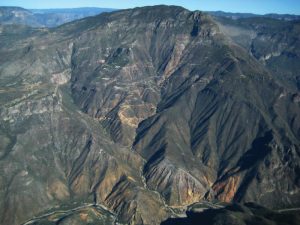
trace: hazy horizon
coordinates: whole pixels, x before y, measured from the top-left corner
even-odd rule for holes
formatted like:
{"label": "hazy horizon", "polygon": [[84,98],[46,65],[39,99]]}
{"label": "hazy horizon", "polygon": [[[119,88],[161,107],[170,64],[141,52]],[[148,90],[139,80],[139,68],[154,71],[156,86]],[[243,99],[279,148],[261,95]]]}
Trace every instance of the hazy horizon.
{"label": "hazy horizon", "polygon": [[300,15],[300,2],[297,0],[263,0],[265,1],[258,0],[254,0],[247,2],[239,0],[214,0],[208,1],[196,0],[192,0],[187,3],[186,1],[154,0],[151,1],[147,0],[125,0],[121,2],[115,0],[107,2],[95,0],[74,0],[76,1],[63,0],[41,1],[37,2],[34,0],[27,0],[26,2],[21,0],[2,0],[0,6],[13,6],[22,7],[28,9],[49,9],[72,8],[92,7],[99,8],[122,9],[146,6],[161,5],[161,4],[168,5],[174,5],[181,6],[190,10],[213,11],[221,11],[235,13],[243,13],[266,14],[274,13],[279,14],[291,14]]}
{"label": "hazy horizon", "polygon": [[[65,7],[61,8],[57,7],[51,8],[29,8],[20,6],[12,5],[8,6],[4,6],[0,5],[0,7],[18,7],[23,8],[29,10],[64,10],[73,9],[84,9],[84,8],[88,9],[88,8],[92,9],[92,8],[96,9],[100,9],[117,10],[115,11],[129,9],[131,8],[120,8],[103,7],[91,6],[73,7]],[[285,15],[289,15],[300,16],[300,12],[299,14],[289,13],[282,13],[272,12],[264,13],[246,12],[233,11],[215,10],[203,10],[199,9],[200,11],[207,12],[218,12],[244,14],[248,14],[265,15],[272,14]],[[146,5],[144,6],[140,6],[132,7],[132,8],[141,7],[156,6],[154,5]],[[175,6],[179,6],[177,5],[172,5]],[[184,8],[186,7],[182,6],[180,7],[184,7]],[[194,10],[190,10],[193,11],[195,11]],[[165,4],[160,4],[163,5]],[[198,9],[194,9],[196,10]]]}

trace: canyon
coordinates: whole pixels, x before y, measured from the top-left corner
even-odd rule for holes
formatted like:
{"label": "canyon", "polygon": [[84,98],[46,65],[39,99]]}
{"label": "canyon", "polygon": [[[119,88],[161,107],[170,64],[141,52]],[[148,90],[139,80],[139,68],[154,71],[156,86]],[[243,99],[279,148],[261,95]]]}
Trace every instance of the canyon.
{"label": "canyon", "polygon": [[253,205],[239,206],[226,204],[244,204],[251,202],[276,210],[300,207],[300,66],[300,22],[257,17],[235,19],[212,15],[198,11],[192,12],[180,7],[163,5],[116,11],[78,20],[53,28],[34,28],[18,24],[0,24],[0,221],[0,225],[59,224],[160,224],[172,217],[182,217],[192,204],[210,202],[215,207],[222,203],[227,211],[232,211],[232,206],[247,214],[256,209]]}

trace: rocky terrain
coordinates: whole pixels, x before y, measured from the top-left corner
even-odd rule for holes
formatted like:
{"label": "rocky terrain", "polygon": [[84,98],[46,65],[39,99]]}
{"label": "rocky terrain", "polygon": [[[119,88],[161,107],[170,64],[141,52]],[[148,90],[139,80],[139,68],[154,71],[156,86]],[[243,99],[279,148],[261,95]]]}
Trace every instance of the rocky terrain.
{"label": "rocky terrain", "polygon": [[86,17],[90,16],[94,16],[104,12],[109,12],[114,11],[113,9],[101,8],[86,8],[64,9],[26,9],[19,7],[6,7],[0,6],[0,24],[16,24],[25,25],[33,27],[55,27],[63,24],[69,22]]}
{"label": "rocky terrain", "polygon": [[163,222],[162,225],[179,225],[183,224],[188,225],[195,225],[199,224],[208,225],[226,225],[230,224],[235,225],[244,225],[248,224],[255,225],[298,225],[300,222],[299,210],[292,211],[276,212],[254,204],[252,203],[246,203],[245,205],[235,204],[225,206],[227,207],[216,209],[208,209],[204,211],[200,210],[199,206],[195,205],[187,212],[188,217],[184,218],[175,218],[169,219]]}
{"label": "rocky terrain", "polygon": [[300,207],[300,105],[299,44],[300,22],[261,18],[231,19],[223,17],[213,17],[198,11],[192,12],[180,7],[156,6],[107,13],[72,22],[53,29],[27,27],[23,25],[0,25],[0,225],[33,224],[159,224],[168,218],[182,216],[190,205],[201,201],[224,202],[255,202],[274,210]]}

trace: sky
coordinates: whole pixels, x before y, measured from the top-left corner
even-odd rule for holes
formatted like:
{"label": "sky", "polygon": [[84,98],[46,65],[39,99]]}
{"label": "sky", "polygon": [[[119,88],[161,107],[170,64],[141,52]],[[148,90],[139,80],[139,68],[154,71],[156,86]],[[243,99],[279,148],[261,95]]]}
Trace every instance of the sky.
{"label": "sky", "polygon": [[179,5],[191,10],[213,11],[217,11],[219,10],[227,12],[240,12],[244,13],[247,12],[259,14],[274,13],[280,13],[282,14],[287,13],[300,15],[300,0],[184,0],[144,0],[105,0],[107,1],[99,0],[0,0],[0,6],[19,6],[24,8],[33,9],[58,8],[92,7],[113,8],[119,9],[130,8],[141,6],[156,5],[160,4],[171,5]]}

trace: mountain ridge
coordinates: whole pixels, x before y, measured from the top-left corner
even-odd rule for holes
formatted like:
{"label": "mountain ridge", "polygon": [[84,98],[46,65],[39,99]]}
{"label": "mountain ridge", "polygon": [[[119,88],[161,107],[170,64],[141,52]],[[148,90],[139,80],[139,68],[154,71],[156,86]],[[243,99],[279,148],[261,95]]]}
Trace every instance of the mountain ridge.
{"label": "mountain ridge", "polygon": [[[10,56],[1,58],[0,74],[1,110],[0,135],[1,139],[0,176],[1,224],[19,224],[54,207],[82,202],[103,205],[116,214],[118,222],[136,224],[159,224],[169,217],[184,213],[187,206],[203,200],[227,202],[244,202],[253,201],[271,208],[295,207],[299,205],[299,104],[293,96],[298,93],[296,68],[279,67],[289,75],[289,82],[283,82],[285,76],[264,59],[260,41],[268,40],[268,43],[281,43],[283,52],[289,51],[296,56],[290,57],[282,54],[271,56],[278,60],[285,60],[293,65],[298,56],[296,48],[299,39],[279,38],[272,36],[273,29],[265,31],[264,37],[258,35],[248,44],[249,36],[244,43],[237,42],[228,25],[249,33],[247,24],[216,20],[203,12],[191,12],[179,7],[157,6],[107,13],[69,23],[56,28],[43,29],[23,28],[3,26],[5,34],[0,36],[1,42],[0,55]],[[84,217],[96,220],[92,209],[71,218],[81,224],[86,224]],[[259,26],[250,24],[258,34],[265,25],[265,21],[259,21]],[[298,34],[297,23],[293,24],[294,34]],[[289,33],[288,29],[281,32],[283,37]],[[274,29],[278,26],[280,22],[274,22]],[[56,221],[49,217],[48,221]]]}
{"label": "mountain ridge", "polygon": [[90,16],[93,16],[105,12],[110,12],[116,9],[103,8],[89,7],[84,8],[64,9],[25,9],[21,7],[0,6],[0,24],[16,24],[27,25],[33,27],[56,27],[65,23]]}
{"label": "mountain ridge", "polygon": [[[72,21],[90,16],[94,16],[101,13],[122,10],[122,9],[103,8],[95,7],[64,8],[42,9],[26,9],[21,7],[15,6],[0,6],[0,12],[11,15],[7,18],[0,17],[0,23],[13,24],[20,24],[27,25],[35,27],[55,27],[63,24]],[[271,13],[262,15],[250,13],[238,13],[218,11],[206,11],[205,13],[218,17],[222,17],[234,19],[249,18],[261,17],[266,18],[271,18],[281,20],[291,21],[300,19],[299,15],[285,14],[279,14]],[[13,14],[12,11],[18,11],[19,15]],[[18,18],[22,13],[27,15],[23,15],[23,19]],[[173,6],[176,7],[182,7],[180,6]],[[142,8],[141,6],[136,8]],[[168,6],[166,5],[160,5],[163,6]]]}
{"label": "mountain ridge", "polygon": [[225,17],[233,19],[251,18],[256,17],[270,18],[274,19],[290,21],[295,20],[299,20],[300,18],[300,16],[296,14],[288,14],[270,13],[264,14],[246,13],[237,13],[233,12],[215,11],[207,11],[207,13],[213,16],[220,17]]}

